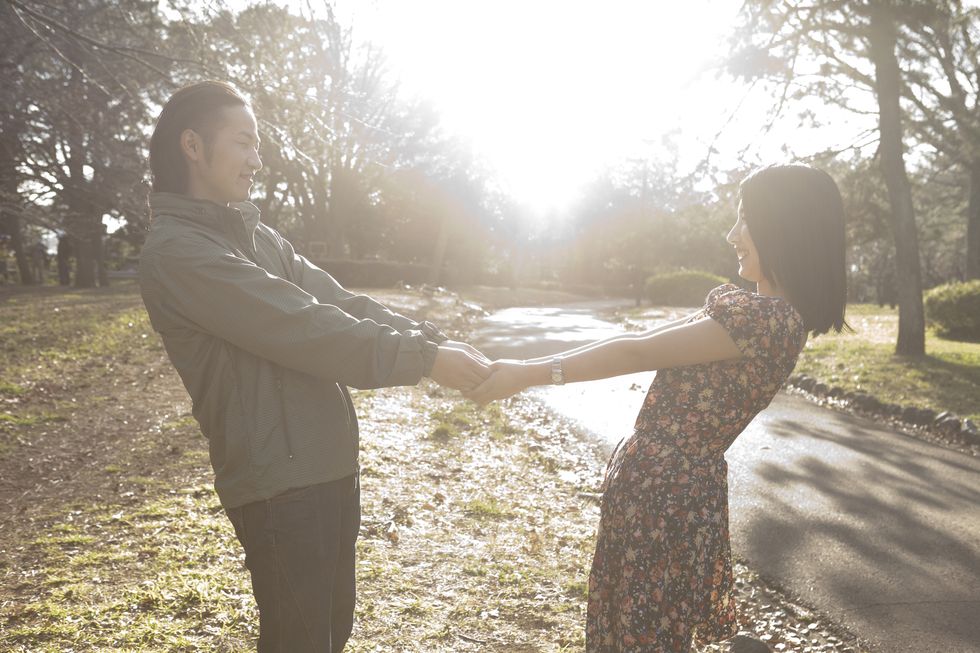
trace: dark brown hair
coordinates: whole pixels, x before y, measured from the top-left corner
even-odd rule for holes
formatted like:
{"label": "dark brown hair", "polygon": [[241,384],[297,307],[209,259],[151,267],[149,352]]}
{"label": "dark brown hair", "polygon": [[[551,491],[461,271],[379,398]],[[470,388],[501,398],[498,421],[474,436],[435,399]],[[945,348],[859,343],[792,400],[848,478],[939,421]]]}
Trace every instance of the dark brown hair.
{"label": "dark brown hair", "polygon": [[833,329],[838,333],[847,327],[844,316],[846,301],[845,239],[845,218],[842,198],[836,183],[826,172],[804,165],[795,164],[765,167],[755,171],[740,183],[739,192],[743,215],[758,252],[762,274],[781,288],[790,302],[803,318],[805,328],[816,335]]}
{"label": "dark brown hair", "polygon": [[188,166],[181,149],[180,138],[185,129],[191,129],[200,134],[205,143],[206,153],[209,142],[220,124],[223,108],[233,106],[248,106],[248,101],[229,83],[213,80],[207,80],[180,88],[168,99],[159,116],[150,141],[150,164],[152,175],[152,191],[186,194],[188,179]]}

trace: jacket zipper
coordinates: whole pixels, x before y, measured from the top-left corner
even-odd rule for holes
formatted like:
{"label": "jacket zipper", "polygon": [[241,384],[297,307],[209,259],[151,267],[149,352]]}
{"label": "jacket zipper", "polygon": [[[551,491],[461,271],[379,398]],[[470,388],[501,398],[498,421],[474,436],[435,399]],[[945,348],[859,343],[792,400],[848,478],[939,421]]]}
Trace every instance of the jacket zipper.
{"label": "jacket zipper", "polygon": [[[283,389],[283,382],[281,374],[277,372],[275,376],[275,383],[279,399],[281,420],[288,459],[292,460],[294,457],[285,402],[285,397]],[[239,239],[239,244],[244,244],[247,258],[259,266],[257,249],[254,244],[254,240],[247,238],[248,234],[246,229],[240,230],[245,237],[244,242]],[[233,237],[238,240],[237,228],[232,228]],[[244,226],[244,220],[241,226]],[[249,239],[253,241],[248,243]]]}
{"label": "jacket zipper", "polygon": [[281,376],[276,375],[276,385],[279,397],[280,405],[281,419],[288,458],[292,460],[294,457],[292,447],[290,432],[288,425],[287,413],[283,390],[283,382]]}
{"label": "jacket zipper", "polygon": [[356,414],[354,412],[353,401],[349,392],[346,387],[338,383],[337,386],[340,389],[346,413],[348,429],[348,434],[359,440],[359,430],[357,426]]}
{"label": "jacket zipper", "polygon": [[[294,459],[290,432],[288,424],[287,411],[285,405],[285,398],[283,390],[283,381],[280,374],[276,373],[275,378],[275,382],[280,405],[280,413],[285,443],[287,451],[287,455],[290,460]],[[247,257],[258,266],[258,255],[253,242],[250,246],[246,245],[245,249],[247,253]],[[245,236],[247,241],[247,232],[242,230]]]}

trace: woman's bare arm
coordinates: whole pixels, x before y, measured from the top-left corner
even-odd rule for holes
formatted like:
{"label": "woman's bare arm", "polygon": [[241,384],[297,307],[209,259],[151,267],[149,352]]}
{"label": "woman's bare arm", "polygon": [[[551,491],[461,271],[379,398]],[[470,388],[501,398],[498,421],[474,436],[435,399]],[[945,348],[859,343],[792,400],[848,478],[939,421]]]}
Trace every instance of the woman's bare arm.
{"label": "woman's bare arm", "polygon": [[[738,358],[742,355],[726,330],[718,323],[709,318],[694,322],[673,326],[634,338],[617,338],[600,342],[589,348],[579,348],[560,354],[566,383],[582,382],[634,373]],[[482,404],[514,394],[534,385],[546,385],[551,383],[551,356],[538,362],[499,361],[493,364],[494,373],[482,384],[466,396]]]}
{"label": "woman's bare arm", "polygon": [[684,317],[641,332],[629,332],[620,334],[596,341],[556,354],[528,359],[521,361],[525,364],[529,364],[549,362],[557,356],[566,357],[592,349],[600,346],[604,346],[611,342],[621,340],[635,340],[650,336],[654,334],[683,324],[690,316]]}

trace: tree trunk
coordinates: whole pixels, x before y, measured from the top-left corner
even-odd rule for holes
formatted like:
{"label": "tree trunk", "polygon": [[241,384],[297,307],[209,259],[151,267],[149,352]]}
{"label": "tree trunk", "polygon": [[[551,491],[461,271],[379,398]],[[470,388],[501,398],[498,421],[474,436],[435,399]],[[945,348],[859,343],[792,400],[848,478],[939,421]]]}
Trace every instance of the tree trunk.
{"label": "tree trunk", "polygon": [[319,171],[313,175],[313,186],[312,193],[313,207],[312,216],[314,221],[313,234],[316,241],[323,243],[325,250],[324,255],[330,259],[339,259],[344,257],[344,246],[342,235],[336,227],[336,215],[338,211],[333,192],[329,192],[332,182],[328,182],[325,174]]}
{"label": "tree trunk", "polygon": [[970,192],[968,205],[967,226],[966,280],[980,279],[980,160],[973,162],[970,172]]}
{"label": "tree trunk", "polygon": [[[67,231],[74,237],[76,262],[75,288],[95,288],[95,252],[93,246],[93,238],[91,209],[85,187],[86,182],[83,170],[85,161],[84,154],[84,137],[80,123],[72,120],[69,124],[68,135],[67,175],[64,193],[68,212],[67,219]],[[81,88],[82,78],[79,70],[72,70],[68,82],[67,97],[74,101],[80,101],[82,94]]]}
{"label": "tree trunk", "polygon": [[918,356],[925,354],[925,329],[920,264],[914,208],[904,161],[900,100],[900,72],[895,54],[896,42],[896,28],[893,17],[887,8],[877,4],[871,8],[870,41],[870,54],[875,67],[875,89],[879,107],[880,142],[879,146],[880,168],[887,187],[891,211],[889,215],[896,247],[896,288],[899,307],[899,322],[896,354]]}
{"label": "tree trunk", "polygon": [[59,236],[56,257],[59,282],[60,286],[69,286],[71,282],[70,273],[70,263],[71,253],[74,249],[71,239],[66,233]]}
{"label": "tree trunk", "polygon": [[[0,201],[13,206],[20,206],[20,196],[18,191],[19,177],[17,170],[17,162],[23,151],[20,140],[23,123],[18,121],[13,123],[13,128],[3,130],[0,142]],[[24,249],[20,216],[15,210],[0,208],[0,233],[6,233],[10,238],[10,245],[14,253],[21,283],[25,285],[31,285],[35,282],[27,254]]]}
{"label": "tree trunk", "polygon": [[96,255],[92,235],[87,225],[79,219],[76,223],[75,253],[76,257],[76,264],[75,287],[80,288],[91,288],[96,286]]}
{"label": "tree trunk", "polygon": [[100,223],[99,228],[93,235],[92,244],[94,252],[96,275],[99,287],[107,287],[109,284],[108,272],[105,259],[105,230],[104,225]]}
{"label": "tree trunk", "polygon": [[6,216],[3,221],[5,230],[10,237],[11,250],[13,250],[19,274],[20,281],[22,285],[32,285],[36,283],[31,269],[29,257],[24,248],[20,220],[19,216],[11,212],[7,212]]}
{"label": "tree trunk", "polygon": [[327,236],[328,249],[332,258],[347,258],[349,255],[347,243],[345,226],[354,205],[354,194],[351,187],[352,181],[349,171],[341,167],[334,167],[330,172],[329,197],[327,201],[327,211],[324,225]]}

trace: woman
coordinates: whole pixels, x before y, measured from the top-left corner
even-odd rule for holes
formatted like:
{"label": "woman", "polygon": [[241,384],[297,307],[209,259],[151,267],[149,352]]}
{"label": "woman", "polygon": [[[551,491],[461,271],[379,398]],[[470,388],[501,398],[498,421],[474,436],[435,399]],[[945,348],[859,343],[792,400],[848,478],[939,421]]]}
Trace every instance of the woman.
{"label": "woman", "polygon": [[845,329],[844,213],[840,192],[828,174],[805,165],[760,168],[740,183],[737,221],[726,238],[737,253],[740,277],[757,284],[755,293],[727,284],[710,291],[703,309],[686,318],[643,333],[620,335],[550,357],[524,361],[497,361],[492,376],[467,396],[481,403],[505,397],[534,385],[590,380],[657,369],[631,435],[618,444],[606,470],[596,551],[590,576],[586,640],[589,653],[687,652],[695,638],[706,643],[728,638],[737,633],[728,527],[727,467],[723,454],[754,416],[767,406],[791,372],[808,335]]}

